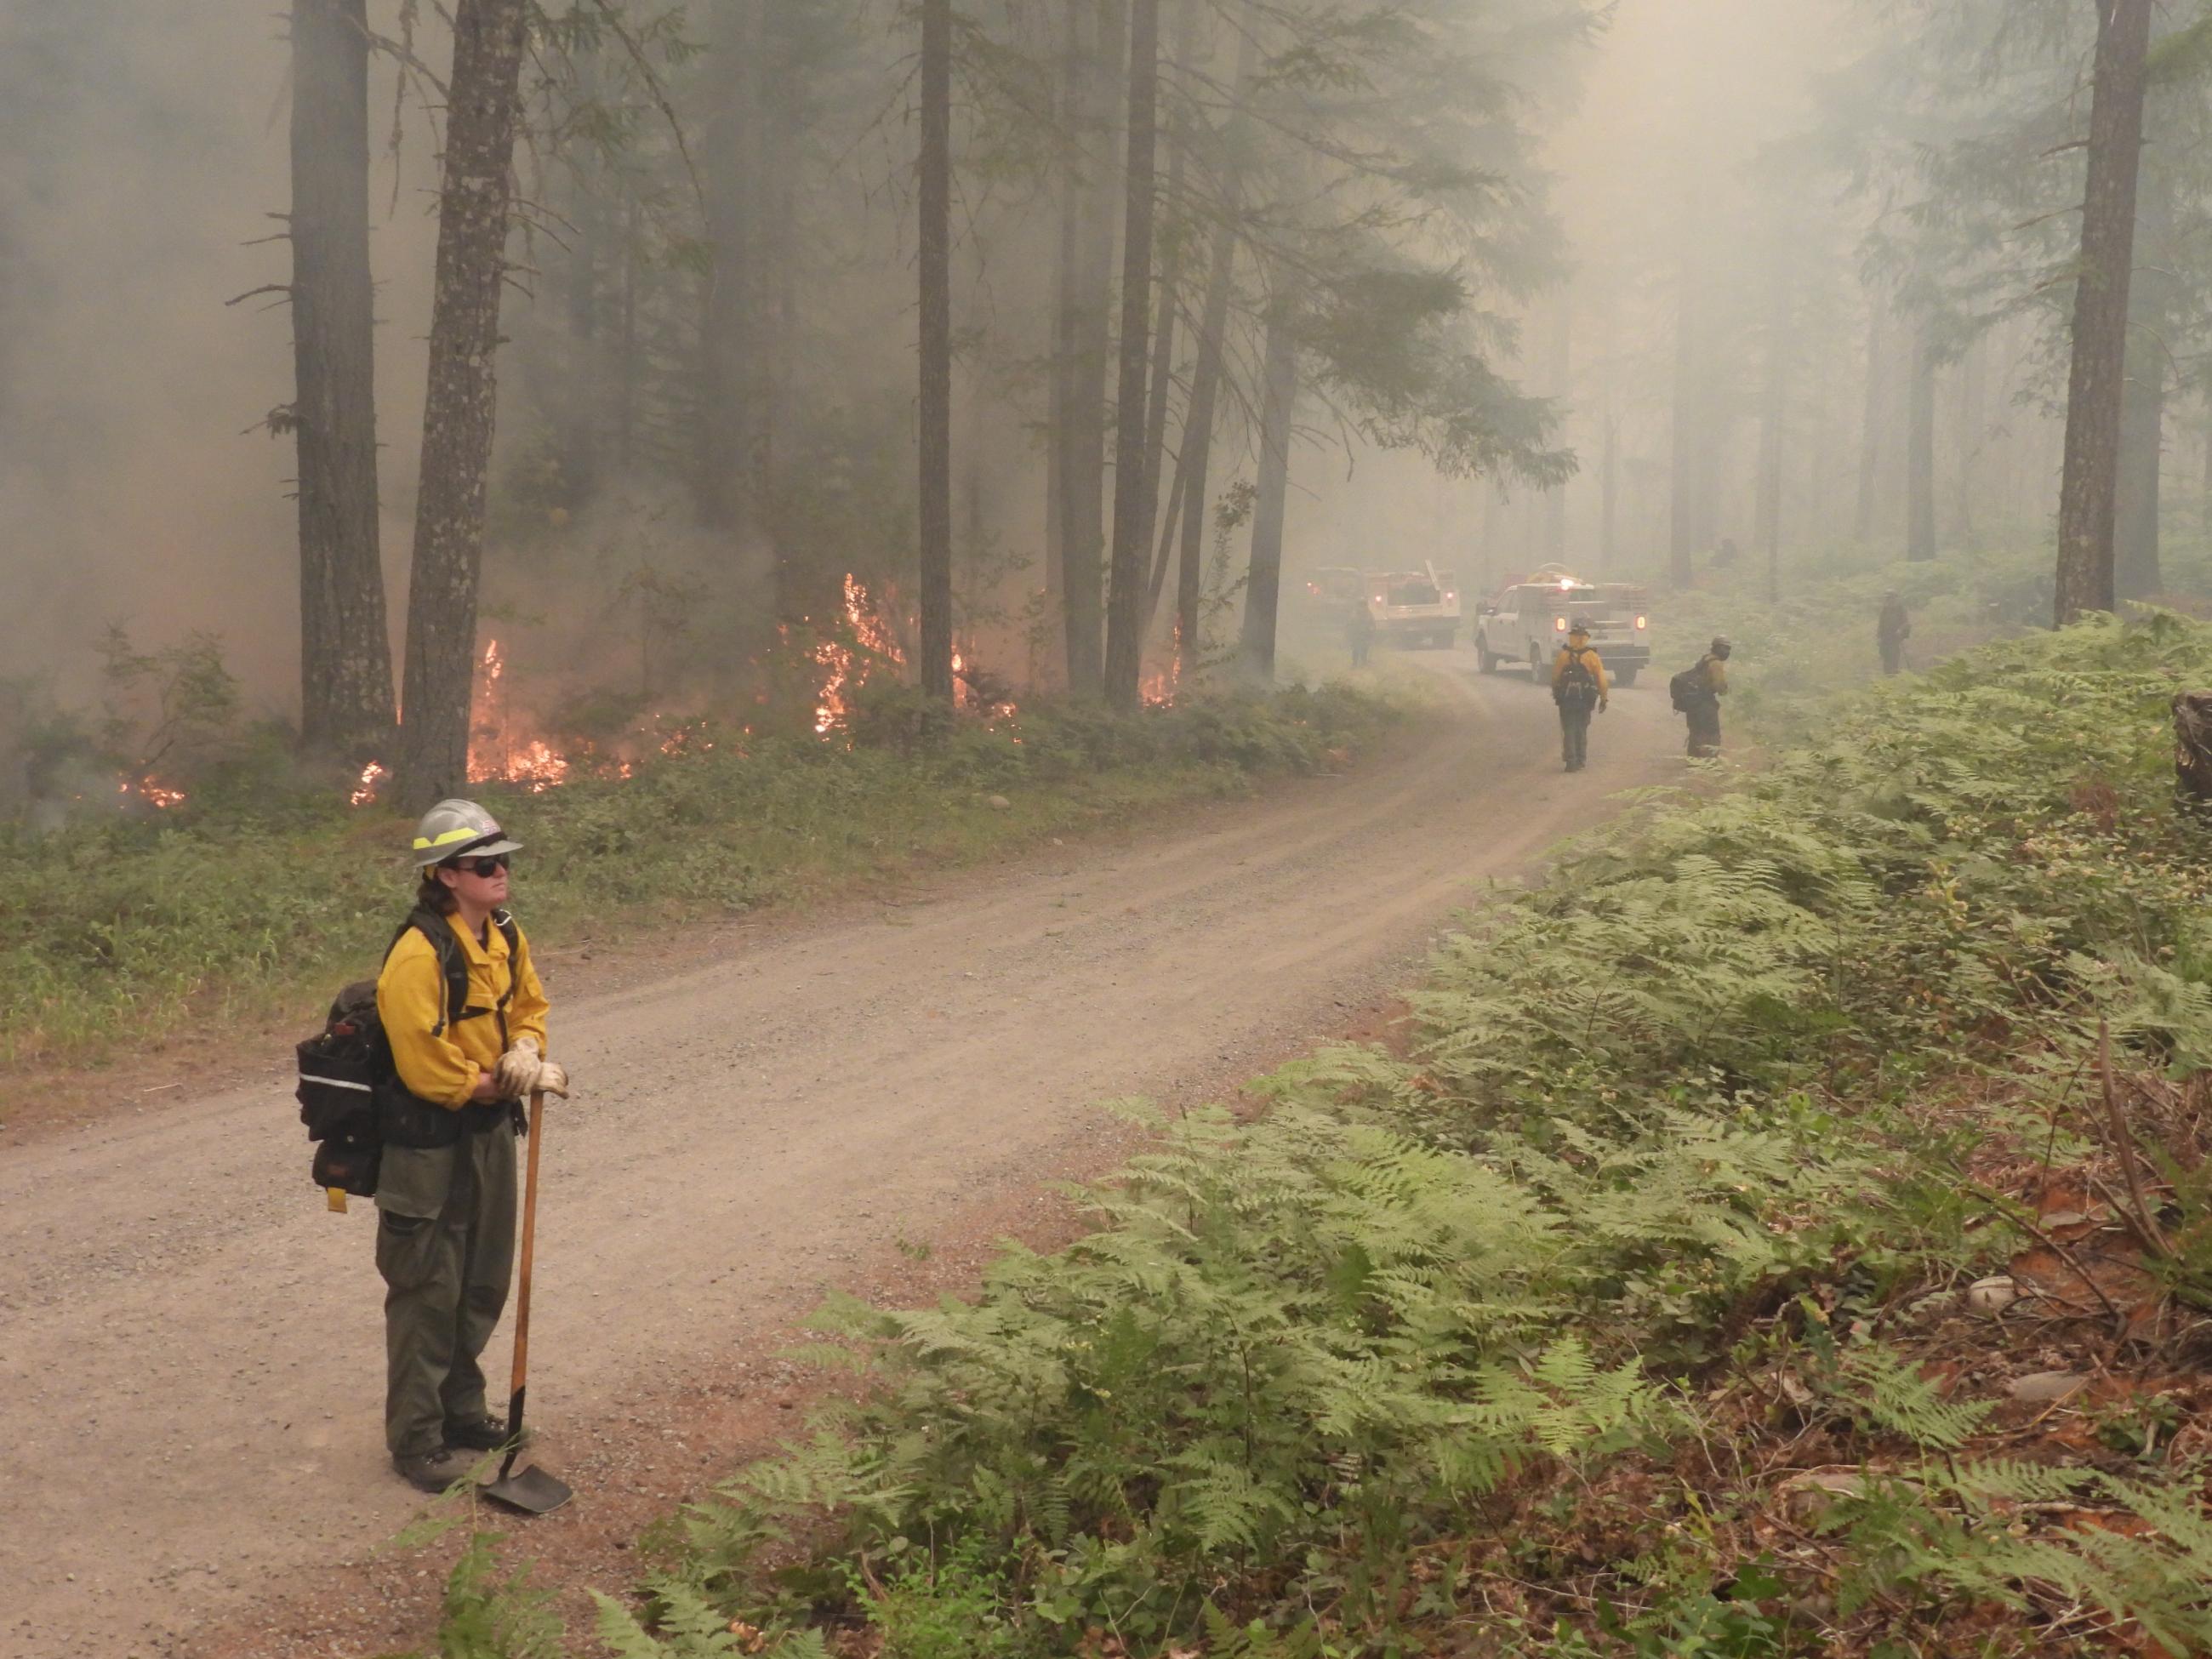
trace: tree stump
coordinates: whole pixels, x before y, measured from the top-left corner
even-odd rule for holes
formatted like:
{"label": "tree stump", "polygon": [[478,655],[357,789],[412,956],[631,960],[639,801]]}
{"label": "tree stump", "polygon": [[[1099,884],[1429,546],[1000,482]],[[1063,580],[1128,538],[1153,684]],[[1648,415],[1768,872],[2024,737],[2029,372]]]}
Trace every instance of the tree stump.
{"label": "tree stump", "polygon": [[2212,817],[2212,690],[2196,690],[2178,694],[2171,703],[2177,741],[2175,763],[2177,799],[2184,810]]}

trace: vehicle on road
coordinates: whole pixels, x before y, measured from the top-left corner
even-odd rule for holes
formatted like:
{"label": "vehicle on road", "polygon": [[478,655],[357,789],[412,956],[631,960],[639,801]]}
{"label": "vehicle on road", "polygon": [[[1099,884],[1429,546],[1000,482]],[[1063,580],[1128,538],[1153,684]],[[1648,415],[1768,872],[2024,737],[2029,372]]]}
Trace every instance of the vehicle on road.
{"label": "vehicle on road", "polygon": [[1402,647],[1430,646],[1449,648],[1456,642],[1462,618],[1457,581],[1452,573],[1426,562],[1418,570],[1366,571],[1341,567],[1318,569],[1306,585],[1309,600],[1320,611],[1340,623],[1352,607],[1365,606],[1381,640]]}
{"label": "vehicle on road", "polygon": [[1546,565],[1480,605],[1474,637],[1480,672],[1494,674],[1503,664],[1526,666],[1534,684],[1548,685],[1551,664],[1572,625],[1578,620],[1589,628],[1591,643],[1615,685],[1632,688],[1640,672],[1650,664],[1649,620],[1643,589],[1629,584],[1587,584],[1559,565]]}

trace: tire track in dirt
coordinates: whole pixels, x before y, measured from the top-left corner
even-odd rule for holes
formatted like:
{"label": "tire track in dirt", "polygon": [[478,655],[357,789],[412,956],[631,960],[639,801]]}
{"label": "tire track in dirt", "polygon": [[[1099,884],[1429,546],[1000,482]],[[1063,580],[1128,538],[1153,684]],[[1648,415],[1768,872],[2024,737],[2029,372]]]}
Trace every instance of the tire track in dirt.
{"label": "tire track in dirt", "polygon": [[[1516,676],[1481,680],[1458,658],[1437,659],[1449,714],[1393,753],[1123,847],[1064,848],[941,884],[927,896],[798,925],[737,957],[597,998],[556,1003],[555,1041],[586,1092],[553,1110],[546,1146],[531,1379],[548,1466],[620,1470],[624,1425],[645,1425],[641,1401],[728,1396],[738,1362],[833,1286],[877,1284],[895,1243],[932,1240],[981,1212],[1018,1214],[1045,1181],[1099,1172],[1128,1144],[1125,1127],[1092,1103],[1131,1092],[1189,1103],[1251,1073],[1393,988],[1445,916],[1487,877],[1516,875],[1618,790],[1680,775],[1663,698],[1625,693],[1595,732],[1590,771],[1563,777],[1548,702]],[[307,1191],[285,1082],[263,1082],[0,1154],[0,1496],[11,1522],[0,1534],[0,1655],[19,1659],[198,1652],[359,1653],[361,1632],[308,1613],[335,1563],[362,1558],[418,1511],[382,1461],[380,1315],[368,1206],[331,1218]],[[532,1544],[592,1523],[581,1512],[538,1523]],[[633,1480],[622,1490],[641,1503],[669,1496]],[[505,1377],[504,1328],[485,1368]],[[712,1436],[685,1449],[712,1465]]]}

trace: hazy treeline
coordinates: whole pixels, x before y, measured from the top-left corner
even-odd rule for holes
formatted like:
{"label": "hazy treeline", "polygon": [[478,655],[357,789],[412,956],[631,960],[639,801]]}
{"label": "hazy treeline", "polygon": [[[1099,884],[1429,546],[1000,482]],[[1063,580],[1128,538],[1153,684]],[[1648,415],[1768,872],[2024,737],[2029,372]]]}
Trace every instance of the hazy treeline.
{"label": "hazy treeline", "polygon": [[[467,137],[504,154],[511,195],[496,314],[497,357],[461,351],[443,386],[497,446],[481,479],[439,423],[422,445],[423,337],[451,327],[456,111],[490,113],[440,10],[405,0],[296,0],[278,35],[194,32],[179,8],[16,4],[3,140],[27,161],[0,205],[8,560],[32,579],[36,624],[63,644],[173,580],[184,617],[240,628],[251,668],[297,628],[301,719],[310,744],[383,753],[402,696],[453,769],[483,622],[524,631],[542,671],[633,703],[757,698],[807,630],[836,625],[854,578],[927,687],[962,672],[1133,702],[1139,684],[1212,661],[1271,671],[1288,564],[1440,562],[1486,585],[1551,556],[1607,574],[1689,582],[1735,548],[1748,580],[1787,543],[1857,542],[1931,557],[1939,544],[2047,536],[2063,492],[2077,566],[2094,571],[2100,514],[2116,521],[2118,592],[2158,592],[2160,526],[2203,493],[2203,22],[2145,0],[1838,0],[1784,9],[1740,0],[476,0],[452,21],[516,30],[507,133]],[[2142,93],[2143,137],[2118,253],[2111,167],[2091,187],[2092,110],[2123,120],[2130,82]],[[170,380],[150,385],[106,328],[120,301]],[[296,488],[299,602],[265,550]],[[101,211],[139,158],[155,181],[130,228]],[[236,432],[262,413],[299,463],[276,476]],[[271,323],[216,303],[258,288],[293,327],[289,374]],[[205,172],[251,154],[212,224]],[[246,566],[224,617],[202,596]],[[235,410],[177,382],[188,362]]]}

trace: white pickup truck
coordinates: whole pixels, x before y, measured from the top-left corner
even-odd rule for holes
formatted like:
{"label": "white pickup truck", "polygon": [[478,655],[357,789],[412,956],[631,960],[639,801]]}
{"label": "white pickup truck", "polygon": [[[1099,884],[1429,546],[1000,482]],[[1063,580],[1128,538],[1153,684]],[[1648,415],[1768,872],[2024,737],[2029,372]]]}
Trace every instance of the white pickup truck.
{"label": "white pickup truck", "polygon": [[1494,673],[1501,664],[1526,665],[1534,683],[1548,684],[1551,666],[1571,626],[1578,621],[1589,629],[1591,641],[1615,685],[1629,689],[1651,658],[1643,590],[1624,584],[1591,584],[1579,580],[1559,566],[1548,565],[1502,590],[1495,599],[1480,605],[1474,639],[1481,672]]}

